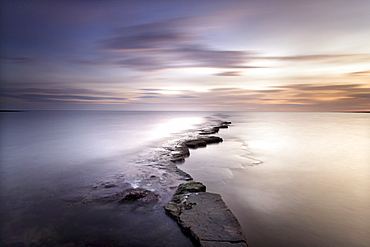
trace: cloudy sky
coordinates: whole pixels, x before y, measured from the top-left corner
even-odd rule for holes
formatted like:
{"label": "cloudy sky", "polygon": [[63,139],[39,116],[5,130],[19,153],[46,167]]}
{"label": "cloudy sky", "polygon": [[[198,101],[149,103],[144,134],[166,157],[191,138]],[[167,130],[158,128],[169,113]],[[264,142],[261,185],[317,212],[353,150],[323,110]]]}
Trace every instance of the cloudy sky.
{"label": "cloudy sky", "polygon": [[1,0],[1,109],[65,109],[118,110],[221,110],[244,111],[339,111],[370,110],[370,1],[358,0],[313,0],[309,1],[291,0],[167,0],[129,0],[125,1],[111,0],[44,0]]}

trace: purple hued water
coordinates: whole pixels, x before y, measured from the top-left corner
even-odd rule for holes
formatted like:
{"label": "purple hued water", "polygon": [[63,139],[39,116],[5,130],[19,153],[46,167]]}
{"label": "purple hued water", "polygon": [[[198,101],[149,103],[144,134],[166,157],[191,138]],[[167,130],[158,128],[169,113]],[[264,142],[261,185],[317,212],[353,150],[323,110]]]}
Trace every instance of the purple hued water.
{"label": "purple hued water", "polygon": [[[170,198],[176,186],[183,181],[166,167],[170,147],[176,144],[177,140],[194,136],[194,131],[218,119],[232,121],[232,126],[219,132],[218,136],[224,138],[224,142],[192,151],[185,163],[177,165],[193,176],[195,180],[204,182],[210,192],[220,193],[239,220],[251,247],[278,246],[370,246],[368,231],[370,227],[370,192],[370,115],[350,113],[294,113],[202,112],[135,112],[113,111],[32,111],[15,113],[1,113],[1,178],[1,245],[9,246],[192,246],[190,240],[184,236],[175,222],[166,215],[162,207]],[[111,196],[129,187],[148,189],[160,195],[160,201],[143,205],[110,201]]]}
{"label": "purple hued water", "polygon": [[[1,113],[1,245],[71,246],[192,246],[190,240],[184,236],[175,222],[164,213],[163,206],[170,198],[175,187],[181,182],[176,175],[159,168],[165,168],[165,159],[166,149],[162,148],[171,144],[171,140],[187,135],[188,129],[192,129],[203,121],[204,113],[175,112],[57,111],[32,111],[15,113]],[[146,205],[111,202],[109,198],[130,186],[144,188],[159,194],[162,198],[159,202]]]}

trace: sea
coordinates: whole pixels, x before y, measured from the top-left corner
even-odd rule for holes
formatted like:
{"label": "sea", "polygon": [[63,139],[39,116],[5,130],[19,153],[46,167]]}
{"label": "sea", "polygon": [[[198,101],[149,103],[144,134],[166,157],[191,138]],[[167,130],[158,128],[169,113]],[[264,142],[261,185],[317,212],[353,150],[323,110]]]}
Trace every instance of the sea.
{"label": "sea", "polygon": [[[240,222],[250,247],[284,246],[357,247],[369,247],[370,241],[370,113],[356,113],[246,112],[170,112],[118,111],[29,111],[25,112],[0,112],[0,218],[1,246],[185,246],[194,246],[177,225],[165,212],[163,206],[169,201],[177,186],[185,180],[173,168],[170,155],[174,147],[183,141],[196,137],[200,130],[214,125],[219,121],[229,121],[233,123],[226,129],[221,129],[217,135],[223,138],[224,142],[193,150],[185,162],[176,164],[179,168],[207,186],[207,191],[221,194],[225,202]],[[158,200],[146,203],[118,202],[116,196],[129,188],[143,188],[156,193]]]}

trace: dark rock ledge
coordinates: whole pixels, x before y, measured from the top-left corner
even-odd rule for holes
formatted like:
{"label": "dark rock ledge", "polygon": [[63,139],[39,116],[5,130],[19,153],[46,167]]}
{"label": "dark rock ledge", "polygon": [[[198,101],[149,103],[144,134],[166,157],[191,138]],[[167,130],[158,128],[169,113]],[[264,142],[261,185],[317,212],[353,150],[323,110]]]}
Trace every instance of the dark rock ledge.
{"label": "dark rock ledge", "polygon": [[223,139],[219,137],[215,136],[206,136],[211,134],[218,133],[219,129],[223,126],[229,127],[227,126],[232,123],[230,122],[221,122],[220,126],[209,128],[211,129],[206,129],[200,130],[199,135],[200,135],[198,138],[190,140],[185,141],[181,143],[173,150],[172,151],[171,157],[171,161],[175,163],[178,162],[184,162],[185,158],[189,156],[190,154],[189,148],[194,149],[201,147],[206,147],[208,143],[209,144],[218,143],[223,141]]}
{"label": "dark rock ledge", "polygon": [[201,136],[195,139],[189,140],[179,144],[173,151],[172,149],[171,157],[171,161],[174,163],[181,163],[185,161],[185,157],[186,159],[190,154],[189,148],[191,149],[195,149],[201,147],[206,147],[208,143],[209,144],[222,142],[223,140],[222,138],[215,136]]}
{"label": "dark rock ledge", "polygon": [[[206,186],[199,182],[187,182],[189,183],[180,184],[172,198],[164,207],[165,211],[175,220],[186,235],[188,235],[196,246],[211,247],[222,247],[227,246],[240,247],[244,247],[248,246],[240,225],[238,221],[222,199],[221,195],[213,193],[206,192]],[[203,136],[205,135],[217,133],[220,128],[227,128],[232,122],[221,122],[219,126],[200,131],[201,136],[196,139],[186,141],[177,146],[172,153],[171,161],[174,163],[183,162],[190,155],[189,148],[193,149],[207,146],[207,144],[223,142],[222,138],[215,136]],[[179,171],[184,172],[177,168]]]}
{"label": "dark rock ledge", "polygon": [[244,247],[248,246],[240,225],[236,218],[224,202],[219,194],[217,194],[206,192],[206,186],[199,182],[192,182],[179,185],[175,194],[170,202],[164,206],[166,211],[179,225],[185,234],[188,235],[196,246],[210,247],[217,246],[225,246]]}
{"label": "dark rock ledge", "polygon": [[[206,186],[199,182],[188,182],[179,185],[171,200],[164,207],[165,211],[175,220],[186,235],[190,237],[195,246],[212,247],[224,247],[228,246],[237,247],[244,247],[248,246],[240,225],[238,221],[222,199],[221,195],[213,193],[206,192]],[[109,182],[100,184],[102,187],[111,191],[105,194],[97,193],[95,196],[94,189],[89,195],[82,199],[82,203],[98,201],[115,202],[140,206],[156,203],[160,202],[160,195],[155,192],[141,188],[134,188],[129,184],[123,184],[124,189],[123,192],[121,187]],[[209,136],[206,133],[228,127],[231,122],[220,122],[220,125],[206,130],[200,130],[200,134],[197,138],[181,142],[171,151],[171,159],[172,163],[167,167],[170,171],[174,171],[180,176],[182,180],[189,181],[193,180],[191,176],[177,167],[176,163],[183,162],[190,154],[189,149],[193,149],[206,146],[209,144],[223,142],[222,138],[215,136]]]}

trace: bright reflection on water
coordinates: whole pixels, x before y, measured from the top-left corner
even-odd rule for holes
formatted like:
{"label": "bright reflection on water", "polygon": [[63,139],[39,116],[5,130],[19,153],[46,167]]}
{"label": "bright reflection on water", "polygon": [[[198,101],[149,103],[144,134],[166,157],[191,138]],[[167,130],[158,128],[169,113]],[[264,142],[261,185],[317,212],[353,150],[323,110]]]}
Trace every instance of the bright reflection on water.
{"label": "bright reflection on water", "polygon": [[[162,205],[180,181],[163,169],[148,164],[156,164],[163,152],[161,145],[188,134],[187,129],[199,128],[196,124],[214,113],[192,112],[46,112],[13,113],[2,115],[1,122],[0,180],[1,184],[1,240],[14,246],[31,245],[40,246],[71,245],[115,246],[192,246],[189,240],[185,238],[176,224],[164,214]],[[196,180],[204,182],[210,191],[220,193],[241,223],[251,247],[279,246],[369,247],[370,209],[370,114],[322,113],[226,113],[215,118],[234,122],[230,129],[221,129],[218,135],[224,138],[223,143],[192,151],[190,157],[180,167],[191,174]],[[108,183],[118,184],[111,190],[120,189],[128,184],[153,190],[161,195],[163,200],[159,204],[143,207],[99,202],[110,191],[103,186]],[[84,198],[95,195],[95,202],[83,204]]]}
{"label": "bright reflection on water", "polygon": [[343,247],[354,246],[361,247],[370,246],[370,192],[370,114],[336,113],[230,113],[229,120],[233,122],[233,126],[218,133],[224,140],[223,144],[210,146],[205,149],[194,150],[182,168],[189,173],[197,180],[205,182],[209,191],[221,193],[226,202],[241,222],[251,247],[284,246],[304,246]]}
{"label": "bright reflection on water", "polygon": [[[192,246],[190,240],[184,236],[176,223],[165,214],[162,206],[170,196],[179,181],[177,176],[165,170],[150,166],[158,160],[163,152],[162,144],[186,134],[187,129],[194,129],[207,113],[169,112],[156,112],[52,111],[39,111],[41,112],[2,113],[1,118],[0,190],[1,202],[0,246],[178,246]],[[134,187],[142,187],[158,193],[162,201],[148,205],[107,203],[104,199],[127,188],[130,184]],[[112,183],[114,187],[104,186]]]}
{"label": "bright reflection on water", "polygon": [[195,125],[198,125],[204,121],[204,119],[200,117],[188,117],[186,118],[177,118],[171,119],[155,127],[153,131],[151,132],[150,136],[153,138],[161,138],[170,136],[170,135],[175,133],[193,128],[194,128]]}

